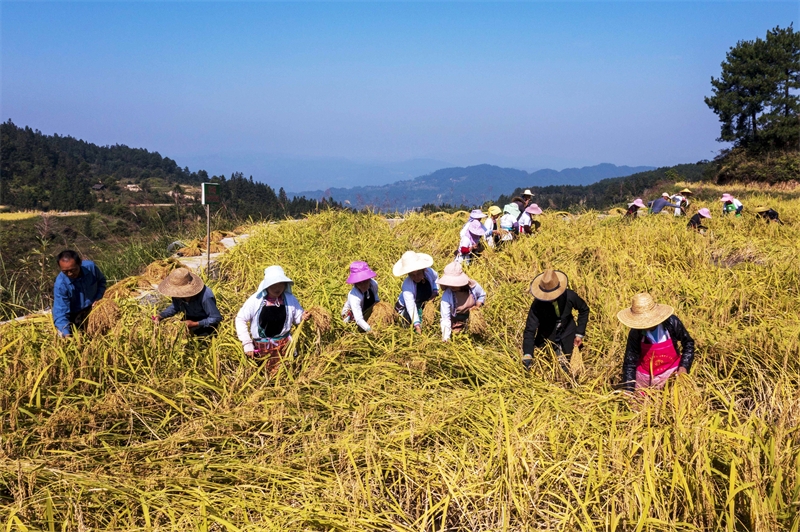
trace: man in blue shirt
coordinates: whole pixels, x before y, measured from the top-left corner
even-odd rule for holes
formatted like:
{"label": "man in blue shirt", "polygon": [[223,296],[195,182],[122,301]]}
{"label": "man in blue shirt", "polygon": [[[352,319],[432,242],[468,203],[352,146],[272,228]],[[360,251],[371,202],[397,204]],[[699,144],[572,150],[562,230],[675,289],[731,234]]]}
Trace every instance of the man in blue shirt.
{"label": "man in blue shirt", "polygon": [[102,298],[106,290],[106,278],[92,261],[82,261],[80,256],[77,252],[70,250],[64,250],[56,258],[61,271],[55,281],[52,315],[55,326],[62,336],[67,337],[71,335],[73,327],[80,328],[84,323],[94,303]]}
{"label": "man in blue shirt", "polygon": [[665,207],[669,206],[677,209],[681,209],[681,205],[671,203],[669,193],[663,193],[661,198],[648,202],[650,209],[651,214],[659,214]]}

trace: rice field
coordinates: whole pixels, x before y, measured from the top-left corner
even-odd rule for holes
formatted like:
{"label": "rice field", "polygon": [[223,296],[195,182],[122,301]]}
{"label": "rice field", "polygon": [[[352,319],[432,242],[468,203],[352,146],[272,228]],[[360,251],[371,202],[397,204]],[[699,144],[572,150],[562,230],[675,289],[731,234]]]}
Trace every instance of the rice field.
{"label": "rice field", "polygon": [[37,217],[41,215],[42,213],[38,211],[22,211],[18,212],[0,212],[0,222],[9,221],[17,221],[24,220]]}
{"label": "rice field", "polygon": [[[347,266],[351,260],[366,260],[378,274],[381,299],[393,304],[402,281],[391,276],[391,266],[407,248],[432,254],[439,273],[449,261],[465,217],[411,215],[393,229],[377,215],[325,212],[298,223],[253,226],[250,238],[221,257],[219,280],[209,281],[225,319],[218,337],[208,343],[187,338],[177,323],[152,324],[153,309],[121,297],[118,317],[106,333],[61,340],[46,316],[0,328],[0,525],[11,530],[372,530],[413,531],[478,530],[681,531],[800,531],[800,277],[798,270],[800,207],[796,190],[731,189],[747,206],[768,203],[780,212],[786,226],[766,225],[748,212],[742,218],[719,217],[718,188],[706,184],[695,207],[709,206],[714,216],[705,235],[685,230],[686,218],[658,215],[627,221],[618,216],[544,214],[541,233],[484,256],[466,269],[487,290],[486,332],[442,343],[438,323],[419,334],[393,324],[362,335],[337,319],[347,292]],[[664,390],[636,399],[616,390],[627,332],[614,315],[643,289],[674,308],[696,341],[697,352],[691,375],[677,379]],[[299,354],[271,377],[244,356],[233,327],[233,316],[271,264],[281,264],[295,283],[294,292],[305,307],[321,306],[335,317],[327,331],[306,321],[294,335]],[[519,362],[522,330],[531,299],[526,290],[532,278],[546,267],[560,268],[591,308],[581,375],[564,374],[551,351],[538,352],[530,374]]]}

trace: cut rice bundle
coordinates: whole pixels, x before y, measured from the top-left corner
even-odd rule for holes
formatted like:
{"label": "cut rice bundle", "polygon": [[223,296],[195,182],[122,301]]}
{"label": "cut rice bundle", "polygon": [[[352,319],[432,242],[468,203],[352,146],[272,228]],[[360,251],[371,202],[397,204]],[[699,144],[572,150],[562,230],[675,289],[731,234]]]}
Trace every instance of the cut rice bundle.
{"label": "cut rice bundle", "polygon": [[469,314],[468,325],[469,332],[474,335],[483,336],[488,332],[489,328],[482,310],[478,308],[479,309],[472,309]]}
{"label": "cut rice bundle", "polygon": [[387,327],[393,324],[395,319],[395,311],[393,306],[383,301],[378,301],[372,308],[371,314],[367,320],[368,324],[372,327]]}
{"label": "cut rice bundle", "polygon": [[312,322],[318,335],[326,333],[331,329],[332,317],[331,313],[326,309],[320,306],[315,306],[308,309],[309,318]]}
{"label": "cut rice bundle", "polygon": [[428,301],[423,308],[422,317],[422,323],[423,327],[429,327],[433,326],[436,322],[436,306],[434,301]]}
{"label": "cut rice bundle", "polygon": [[120,315],[120,309],[116,302],[112,299],[103,298],[95,303],[87,319],[87,332],[91,335],[96,335],[103,334],[109,330],[119,321]]}

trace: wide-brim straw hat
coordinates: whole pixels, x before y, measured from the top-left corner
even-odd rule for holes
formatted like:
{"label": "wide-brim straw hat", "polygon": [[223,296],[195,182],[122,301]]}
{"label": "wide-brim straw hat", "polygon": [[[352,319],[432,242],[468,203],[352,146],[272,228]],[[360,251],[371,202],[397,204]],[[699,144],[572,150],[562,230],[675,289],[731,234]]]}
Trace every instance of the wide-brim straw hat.
{"label": "wide-brim straw hat", "polygon": [[488,208],[488,213],[490,216],[494,216],[502,214],[502,209],[501,209],[497,206],[492,206]]}
{"label": "wide-brim straw hat", "polygon": [[488,216],[486,214],[481,211],[481,209],[475,209],[471,211],[470,216],[471,219],[480,219],[485,218]]}
{"label": "wide-brim straw hat", "polygon": [[761,213],[769,211],[772,208],[765,206],[760,206],[755,208],[755,212],[757,213]]}
{"label": "wide-brim straw hat", "polygon": [[558,270],[548,269],[534,278],[530,285],[529,292],[537,299],[543,301],[552,301],[556,299],[566,291],[568,283],[568,279],[566,274]]}
{"label": "wide-brim straw hat", "polygon": [[362,261],[355,261],[350,264],[349,270],[350,272],[346,282],[349,284],[355,284],[376,277],[377,273],[370,269],[367,263]]}
{"label": "wide-brim straw hat", "polygon": [[621,310],[616,314],[620,322],[629,327],[635,329],[649,329],[658,325],[664,321],[673,314],[674,308],[668,305],[661,304],[657,304],[653,298],[649,293],[639,293],[633,297],[631,307]]}
{"label": "wide-brim straw hat", "polygon": [[402,256],[400,260],[393,265],[393,275],[399,277],[406,275],[412,272],[425,269],[431,267],[433,264],[433,259],[429,254],[419,253],[412,251],[407,251]]}
{"label": "wide-brim straw hat", "polygon": [[158,286],[158,291],[162,294],[168,297],[187,298],[194,296],[201,292],[204,286],[202,279],[187,268],[177,268],[170,273]]}
{"label": "wide-brim straw hat", "polygon": [[710,212],[708,208],[700,208],[698,212],[699,215],[705,218],[709,218],[710,219],[712,217]]}
{"label": "wide-brim straw hat", "polygon": [[525,210],[525,212],[529,214],[538,215],[542,214],[542,210],[536,203],[529,205]]}
{"label": "wide-brim straw hat", "polygon": [[460,263],[452,262],[445,267],[443,275],[438,279],[437,284],[441,286],[450,287],[460,287],[468,285],[474,286],[475,281],[469,278],[463,271],[463,269]]}
{"label": "wide-brim straw hat", "polygon": [[530,189],[525,189],[525,190],[522,195],[525,196],[532,196],[534,195]]}
{"label": "wide-brim straw hat", "polygon": [[679,193],[684,194],[693,194],[693,193],[690,189],[686,188],[685,188],[681,190],[680,189]]}
{"label": "wide-brim straw hat", "polygon": [[662,195],[662,197],[670,198],[670,194],[666,192],[663,192]]}

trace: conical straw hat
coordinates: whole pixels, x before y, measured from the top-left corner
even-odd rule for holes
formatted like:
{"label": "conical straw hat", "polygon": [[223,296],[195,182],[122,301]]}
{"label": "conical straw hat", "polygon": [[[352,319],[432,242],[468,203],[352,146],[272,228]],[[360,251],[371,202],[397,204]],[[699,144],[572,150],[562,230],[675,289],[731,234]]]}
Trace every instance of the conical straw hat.
{"label": "conical straw hat", "polygon": [[631,307],[619,311],[617,315],[618,319],[625,325],[634,329],[649,329],[661,323],[674,313],[673,307],[662,304],[657,304],[651,295],[647,293],[639,293],[633,297]]}
{"label": "conical straw hat", "polygon": [[568,278],[563,272],[556,270],[548,269],[533,279],[530,286],[529,291],[535,298],[541,301],[552,301],[556,299],[566,291],[568,283]]}

